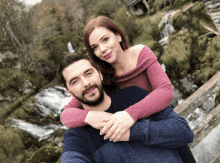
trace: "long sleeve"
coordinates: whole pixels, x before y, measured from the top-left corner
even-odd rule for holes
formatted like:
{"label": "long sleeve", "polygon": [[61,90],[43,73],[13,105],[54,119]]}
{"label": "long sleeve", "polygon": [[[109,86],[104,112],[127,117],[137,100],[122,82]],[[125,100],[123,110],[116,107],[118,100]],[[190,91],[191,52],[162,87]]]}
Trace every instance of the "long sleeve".
{"label": "long sleeve", "polygon": [[[138,67],[143,67],[142,70],[145,68],[146,77],[147,77],[150,83],[153,90],[149,95],[137,103],[133,105],[126,109],[126,111],[130,114],[132,118],[136,121],[139,119],[142,119],[156,113],[161,111],[166,108],[174,97],[172,85],[168,77],[160,65],[152,51],[146,46],[145,46],[141,56],[142,57],[138,59],[142,61],[141,62]],[[137,77],[137,82],[139,82],[138,79]]]}
{"label": "long sleeve", "polygon": [[[81,128],[75,128],[77,129],[72,129],[64,134],[64,143],[62,157],[62,163],[94,163],[92,156],[88,150],[87,145],[91,145],[90,137],[86,131]],[[81,135],[79,134],[83,134],[83,136]]]}
{"label": "long sleeve", "polygon": [[[75,128],[87,125],[86,121],[85,123],[85,118],[87,114],[90,111],[87,109],[82,109],[82,107],[81,103],[74,97],[72,99],[64,109],[62,113],[61,114],[60,119],[63,124],[69,128]],[[81,109],[79,109],[80,107]]]}
{"label": "long sleeve", "polygon": [[172,108],[168,107],[167,108],[160,112],[148,118],[146,118],[136,122],[131,128],[130,131],[130,136],[129,141],[131,142],[140,141],[141,145],[154,146],[158,146],[168,148],[173,148],[180,147],[187,144],[192,142],[194,137],[194,134],[187,122],[184,118],[179,116],[178,114],[174,112]]}

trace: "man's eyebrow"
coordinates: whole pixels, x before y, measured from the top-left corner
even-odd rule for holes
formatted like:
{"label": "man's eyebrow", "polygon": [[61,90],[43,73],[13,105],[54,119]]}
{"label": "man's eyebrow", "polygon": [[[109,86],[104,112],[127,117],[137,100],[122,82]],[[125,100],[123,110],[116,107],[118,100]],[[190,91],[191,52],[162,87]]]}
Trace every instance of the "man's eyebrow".
{"label": "man's eyebrow", "polygon": [[[104,37],[108,34],[103,35],[100,39],[100,40],[104,38],[102,37]],[[94,44],[90,45],[91,47],[96,45]]]}
{"label": "man's eyebrow", "polygon": [[[78,78],[79,77],[76,77],[72,78],[69,82],[70,85],[72,81]],[[91,68],[89,69],[88,69],[83,73],[85,74],[89,71],[93,70],[92,71],[94,70]]]}
{"label": "man's eyebrow", "polygon": [[91,68],[87,70],[84,72],[84,74],[88,72],[89,71],[94,70]]}

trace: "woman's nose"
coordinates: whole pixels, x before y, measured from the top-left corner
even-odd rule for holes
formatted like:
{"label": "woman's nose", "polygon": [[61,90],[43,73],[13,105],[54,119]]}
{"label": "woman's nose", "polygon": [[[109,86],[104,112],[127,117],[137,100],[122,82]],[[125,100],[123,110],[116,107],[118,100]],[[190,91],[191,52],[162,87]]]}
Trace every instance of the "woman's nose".
{"label": "woman's nose", "polygon": [[106,47],[104,45],[100,45],[100,49],[103,54],[106,50]]}

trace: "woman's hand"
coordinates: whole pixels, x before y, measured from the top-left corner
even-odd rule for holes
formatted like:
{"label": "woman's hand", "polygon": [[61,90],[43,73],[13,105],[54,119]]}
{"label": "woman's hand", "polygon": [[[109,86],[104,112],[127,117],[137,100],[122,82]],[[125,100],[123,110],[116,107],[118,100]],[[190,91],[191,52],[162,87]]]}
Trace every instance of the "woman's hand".
{"label": "woman's hand", "polygon": [[113,115],[112,113],[108,113],[103,111],[89,111],[85,119],[86,124],[87,123],[94,128],[99,129],[97,130],[101,130],[104,127],[107,122],[104,121],[104,119],[107,119],[111,117],[111,115]]}
{"label": "woman's hand", "polygon": [[[135,122],[133,118],[125,111],[119,111],[114,114],[109,118],[105,120],[107,122],[103,129],[101,129],[100,134],[102,135],[107,134],[104,136],[107,140],[109,137],[109,139],[117,141],[120,141],[120,139],[130,128]],[[130,136],[130,130],[129,132],[129,136]],[[127,138],[129,139],[129,137]]]}

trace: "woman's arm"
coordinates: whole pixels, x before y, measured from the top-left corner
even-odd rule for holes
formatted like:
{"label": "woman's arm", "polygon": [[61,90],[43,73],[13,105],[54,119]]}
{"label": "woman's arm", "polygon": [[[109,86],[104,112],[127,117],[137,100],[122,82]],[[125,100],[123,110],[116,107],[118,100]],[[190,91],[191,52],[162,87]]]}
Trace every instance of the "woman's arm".
{"label": "woman's arm", "polygon": [[[62,123],[68,127],[69,128],[75,128],[83,126],[88,125],[92,126],[94,128],[99,129],[99,130],[103,128],[106,123],[102,120],[108,118],[113,114],[101,111],[90,111],[87,109],[83,109],[81,104],[74,96],[73,98],[65,108],[60,117]],[[79,108],[81,109],[78,109]]]}
{"label": "woman's arm", "polygon": [[[136,122],[138,119],[142,119],[156,113],[161,111],[166,108],[174,97],[172,85],[168,77],[157,60],[155,60],[146,70],[146,75],[148,78],[153,89],[153,91],[147,96],[143,99],[142,100],[126,109],[126,113],[127,111]],[[154,55],[153,52],[152,55]]]}
{"label": "woman's arm", "polygon": [[[106,134],[107,134],[106,138],[114,139],[119,138],[135,123],[132,123],[138,120],[138,119],[142,119],[156,113],[161,111],[166,108],[173,98],[174,97],[172,85],[168,77],[162,68],[157,60],[156,56],[153,53],[147,46],[145,46],[142,57],[143,57],[142,61],[141,66],[146,66],[147,63],[147,67],[145,71],[146,72],[146,76],[150,82],[151,85],[153,90],[150,94],[137,103],[129,107],[124,111],[121,114],[121,118],[117,118],[116,114],[110,117],[112,118],[105,120],[109,121],[101,131],[101,133]],[[125,131],[120,133],[119,132],[120,130]],[[138,78],[137,81],[138,83]]]}
{"label": "woman's arm", "polygon": [[65,107],[62,113],[61,114],[60,119],[63,124],[69,128],[75,128],[87,125],[86,121],[85,123],[85,118],[89,110],[86,110],[82,109],[82,106],[80,102],[74,97],[73,97],[71,101]]}

